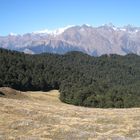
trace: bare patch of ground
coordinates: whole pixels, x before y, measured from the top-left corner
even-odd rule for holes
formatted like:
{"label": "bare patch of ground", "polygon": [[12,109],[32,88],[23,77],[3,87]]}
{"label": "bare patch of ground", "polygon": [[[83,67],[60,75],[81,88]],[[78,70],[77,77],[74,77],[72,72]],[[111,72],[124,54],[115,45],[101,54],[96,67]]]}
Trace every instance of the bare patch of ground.
{"label": "bare patch of ground", "polygon": [[[62,103],[59,99],[59,91],[55,90],[48,92],[21,92],[7,88],[4,89],[0,88],[0,91],[4,94],[8,95],[4,98],[0,98],[0,140],[97,140],[140,140],[140,108],[122,109],[102,109],[79,107]],[[11,94],[11,93],[15,94],[16,91],[16,96]],[[23,99],[20,97],[24,97]]]}

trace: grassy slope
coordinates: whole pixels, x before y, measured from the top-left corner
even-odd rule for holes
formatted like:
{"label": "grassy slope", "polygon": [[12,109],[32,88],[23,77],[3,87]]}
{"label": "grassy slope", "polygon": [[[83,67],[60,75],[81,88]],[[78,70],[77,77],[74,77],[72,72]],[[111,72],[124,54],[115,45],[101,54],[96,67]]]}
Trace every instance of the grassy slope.
{"label": "grassy slope", "polygon": [[[25,97],[24,99],[18,98],[11,99],[11,98],[0,98],[0,140],[14,139],[29,140],[51,140],[49,139],[57,140],[61,139],[68,140],[76,140],[81,139],[79,140],[94,139],[118,139],[120,140],[124,138],[128,138],[138,140],[140,139],[140,108],[124,109],[101,109],[87,108],[70,105],[62,103],[58,98],[60,93],[56,90],[48,92],[44,93],[45,92],[28,92],[20,93]],[[12,93],[9,88],[4,90],[11,93]]]}

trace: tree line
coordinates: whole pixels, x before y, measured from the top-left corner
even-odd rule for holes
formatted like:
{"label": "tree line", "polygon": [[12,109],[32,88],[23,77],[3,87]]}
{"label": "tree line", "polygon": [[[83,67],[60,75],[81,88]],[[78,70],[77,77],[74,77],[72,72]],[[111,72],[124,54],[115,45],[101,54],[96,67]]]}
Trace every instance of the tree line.
{"label": "tree line", "polygon": [[6,86],[14,88],[19,90],[26,91],[31,90],[38,91],[36,90],[48,91],[54,89],[58,89],[60,92],[60,100],[67,103],[77,105],[91,107],[111,108],[116,107],[116,108],[131,107],[140,107],[140,56],[135,55],[131,54],[124,56],[114,55],[116,54],[109,55],[105,55],[98,57],[93,57],[83,53],[79,52],[69,52],[64,55],[52,54],[47,53],[36,55],[30,55],[13,51],[2,49],[0,49],[0,86]]}

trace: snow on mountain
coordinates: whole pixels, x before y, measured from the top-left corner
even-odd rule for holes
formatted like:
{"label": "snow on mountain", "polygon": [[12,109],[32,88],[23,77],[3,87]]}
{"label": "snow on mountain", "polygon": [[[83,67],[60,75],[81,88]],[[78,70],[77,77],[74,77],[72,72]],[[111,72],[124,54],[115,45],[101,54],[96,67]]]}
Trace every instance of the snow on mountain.
{"label": "snow on mountain", "polygon": [[55,53],[59,53],[62,54],[71,51],[81,51],[88,54],[96,56],[99,56],[103,54],[117,54],[124,55],[130,53],[134,53],[140,55],[140,27],[134,27],[129,25],[127,26],[121,27],[117,27],[112,24],[107,24],[97,27],[93,27],[87,24],[83,24],[85,25],[77,26],[71,25],[63,28],[59,28],[55,30],[51,30],[45,29],[46,30],[37,31],[32,33],[28,33],[23,35],[17,35],[13,34],[13,33],[7,36],[0,36],[0,47],[24,52],[33,54],[45,52]]}
{"label": "snow on mountain", "polygon": [[47,34],[55,36],[58,35],[62,34],[65,30],[74,26],[75,25],[68,25],[68,26],[56,29],[52,30],[46,29],[38,31],[33,32],[33,34]]}
{"label": "snow on mountain", "polygon": [[8,35],[13,36],[17,36],[17,34],[16,33],[12,33],[12,32]]}

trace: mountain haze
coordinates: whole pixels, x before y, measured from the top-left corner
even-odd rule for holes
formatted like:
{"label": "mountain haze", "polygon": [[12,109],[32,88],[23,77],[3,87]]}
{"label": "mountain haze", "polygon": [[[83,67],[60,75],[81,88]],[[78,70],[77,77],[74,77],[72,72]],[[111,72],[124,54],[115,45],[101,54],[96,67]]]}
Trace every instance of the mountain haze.
{"label": "mountain haze", "polygon": [[63,54],[70,51],[81,51],[94,56],[99,56],[105,54],[114,54],[125,55],[130,53],[134,53],[135,54],[140,55],[140,28],[138,27],[134,27],[130,25],[122,27],[115,27],[115,26],[111,24],[107,24],[102,26],[97,27],[93,27],[85,24],[81,26],[70,26],[52,31],[47,30],[30,33],[29,33],[22,35],[17,35],[11,34],[7,36],[0,36],[0,47],[23,52],[33,54],[37,54],[47,52],[54,53]]}

